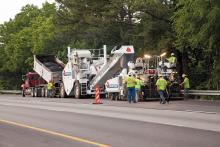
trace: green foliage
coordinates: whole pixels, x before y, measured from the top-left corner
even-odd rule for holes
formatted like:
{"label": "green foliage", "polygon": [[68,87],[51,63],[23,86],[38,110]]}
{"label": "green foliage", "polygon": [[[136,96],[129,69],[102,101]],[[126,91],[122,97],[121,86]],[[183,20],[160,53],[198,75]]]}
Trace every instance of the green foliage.
{"label": "green foliage", "polygon": [[0,65],[2,71],[17,72],[25,72],[31,69],[33,60],[33,54],[46,53],[56,53],[59,47],[54,39],[55,37],[55,28],[53,24],[53,16],[55,15],[56,9],[54,4],[45,3],[42,9],[37,8],[36,6],[30,5],[23,7],[20,13],[16,15],[14,19],[7,22],[0,28],[4,44],[1,49],[3,57],[4,63]]}
{"label": "green foliage", "polygon": [[173,23],[174,29],[176,33],[176,46],[183,52],[189,51],[188,57],[189,61],[184,65],[188,66],[188,70],[184,71],[189,73],[193,76],[198,76],[201,77],[197,79],[195,85],[199,85],[199,88],[210,88],[219,89],[220,75],[216,73],[219,71],[219,62],[218,60],[219,56],[220,38],[219,34],[220,30],[220,1],[216,0],[209,1],[193,0],[179,0],[177,4],[177,10],[174,14],[172,20],[173,18]]}
{"label": "green foliage", "polygon": [[[0,57],[0,72],[3,73],[7,72],[18,75],[20,79],[21,73],[25,73],[32,70],[33,66],[33,54],[39,54],[48,53],[53,54],[57,53],[60,47],[59,42],[55,38],[55,27],[53,23],[56,10],[55,4],[50,4],[46,2],[41,9],[33,5],[27,5],[22,8],[20,13],[17,14],[14,19],[9,20],[11,21],[6,22],[0,26],[0,35],[2,36],[0,41],[5,44],[1,44],[0,49],[1,54]],[[7,81],[3,82],[4,78],[8,80],[8,74],[2,76],[1,84],[0,85],[6,88],[8,87]]]}
{"label": "green foliage", "polygon": [[174,8],[172,5],[164,4],[160,1],[150,0],[147,1],[143,0],[96,0],[92,1],[84,0],[83,1],[75,0],[74,1],[70,0],[63,1],[61,0],[57,0],[59,7],[57,14],[56,25],[62,32],[65,36],[68,44],[79,40],[85,42],[88,46],[93,47],[99,47],[104,44],[107,44],[108,46],[112,46],[120,44],[133,44],[136,48],[149,49],[151,50],[154,49],[166,48],[170,47],[173,37],[171,32],[171,28],[169,24],[169,19]]}

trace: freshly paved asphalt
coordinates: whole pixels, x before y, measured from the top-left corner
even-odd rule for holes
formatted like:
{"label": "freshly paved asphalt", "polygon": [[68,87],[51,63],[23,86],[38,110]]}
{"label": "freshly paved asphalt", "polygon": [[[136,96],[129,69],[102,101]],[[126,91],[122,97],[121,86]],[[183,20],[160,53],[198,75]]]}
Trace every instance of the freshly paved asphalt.
{"label": "freshly paved asphalt", "polygon": [[89,99],[78,100],[72,99],[54,99],[32,98],[28,97],[24,98],[12,95],[0,95],[0,143],[0,147],[27,147],[31,146],[35,147],[55,146],[53,147],[92,146],[98,146],[76,140],[72,140],[68,138],[57,135],[44,132],[7,123],[1,120],[5,120],[63,134],[84,139],[96,143],[117,147],[176,147],[187,147],[191,146],[196,147],[220,147],[220,102],[190,101],[173,101],[169,104],[161,105],[157,102],[144,102],[130,105],[122,101],[113,102],[107,100],[103,100],[104,105],[92,105],[93,100]]}

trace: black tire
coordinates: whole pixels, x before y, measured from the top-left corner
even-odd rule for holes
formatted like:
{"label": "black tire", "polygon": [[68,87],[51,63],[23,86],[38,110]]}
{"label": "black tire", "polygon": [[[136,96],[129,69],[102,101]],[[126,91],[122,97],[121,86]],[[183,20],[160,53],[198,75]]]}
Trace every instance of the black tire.
{"label": "black tire", "polygon": [[25,90],[22,90],[22,97],[25,97]]}
{"label": "black tire", "polygon": [[37,97],[38,97],[38,88],[35,88],[34,91],[34,96]]}
{"label": "black tire", "polygon": [[35,89],[34,87],[31,91],[31,96],[34,97],[35,97]]}
{"label": "black tire", "polygon": [[48,91],[46,87],[45,90],[45,97],[48,97]]}
{"label": "black tire", "polygon": [[41,97],[41,88],[35,88],[35,97]]}
{"label": "black tire", "polygon": [[44,88],[39,88],[37,89],[38,97],[42,97],[42,89]]}
{"label": "black tire", "polygon": [[56,88],[52,89],[51,94],[51,98],[55,98],[56,94],[56,89],[54,89]]}
{"label": "black tire", "polygon": [[81,95],[81,90],[80,83],[77,81],[74,86],[74,95],[76,99],[80,99]]}
{"label": "black tire", "polygon": [[44,86],[41,90],[41,96],[44,97],[45,97],[45,90]]}
{"label": "black tire", "polygon": [[67,95],[65,91],[64,84],[62,82],[60,85],[60,97],[63,98],[67,97]]}

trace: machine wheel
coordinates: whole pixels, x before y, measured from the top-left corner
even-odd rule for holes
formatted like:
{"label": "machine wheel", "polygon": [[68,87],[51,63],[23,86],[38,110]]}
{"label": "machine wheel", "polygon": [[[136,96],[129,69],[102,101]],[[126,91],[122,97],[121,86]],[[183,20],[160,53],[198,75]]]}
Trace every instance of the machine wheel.
{"label": "machine wheel", "polygon": [[31,92],[31,96],[34,97],[35,97],[35,88],[33,88]]}
{"label": "machine wheel", "polygon": [[64,84],[62,82],[60,85],[60,96],[61,98],[65,98],[67,95],[65,91]]}
{"label": "machine wheel", "polygon": [[76,99],[80,99],[81,95],[80,83],[78,82],[76,82],[74,86],[74,95]]}

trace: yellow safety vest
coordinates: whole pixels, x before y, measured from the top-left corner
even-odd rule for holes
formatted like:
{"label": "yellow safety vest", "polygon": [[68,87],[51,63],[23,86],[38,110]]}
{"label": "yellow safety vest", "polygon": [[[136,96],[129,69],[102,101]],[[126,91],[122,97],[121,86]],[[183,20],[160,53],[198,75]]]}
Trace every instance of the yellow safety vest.
{"label": "yellow safety vest", "polygon": [[175,62],[176,58],[177,57],[172,56],[168,58],[167,57],[168,62],[172,64]]}
{"label": "yellow safety vest", "polygon": [[53,85],[50,81],[47,85],[47,89],[50,90],[52,89]]}
{"label": "yellow safety vest", "polygon": [[126,79],[127,85],[128,88],[133,87],[135,87],[136,81],[136,79],[135,78],[131,76],[130,78],[130,76]]}
{"label": "yellow safety vest", "polygon": [[138,79],[136,79],[136,82],[135,89],[141,89],[141,85],[143,84],[142,80]]}
{"label": "yellow safety vest", "polygon": [[163,90],[164,91],[165,90],[167,85],[167,81],[165,79],[161,78],[159,78],[156,83],[158,90]]}
{"label": "yellow safety vest", "polygon": [[189,89],[190,87],[189,83],[189,79],[186,77],[185,76],[183,83],[184,90],[185,89]]}

